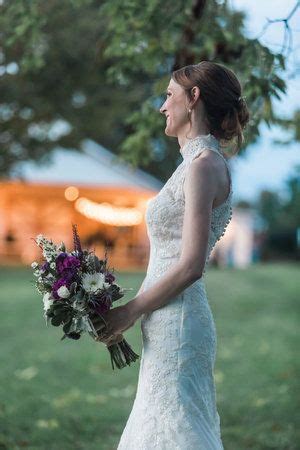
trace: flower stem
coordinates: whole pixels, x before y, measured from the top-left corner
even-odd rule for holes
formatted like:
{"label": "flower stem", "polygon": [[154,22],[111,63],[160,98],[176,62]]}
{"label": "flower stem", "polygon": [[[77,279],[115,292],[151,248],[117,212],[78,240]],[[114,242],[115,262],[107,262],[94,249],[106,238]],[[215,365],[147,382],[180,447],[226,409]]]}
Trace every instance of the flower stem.
{"label": "flower stem", "polygon": [[[122,341],[117,344],[113,344],[107,347],[110,353],[111,358],[111,362],[113,370],[114,370],[114,362],[118,369],[121,369],[125,367],[135,361],[139,358],[139,355],[134,352],[128,343],[124,338]],[[125,357],[125,362],[124,360]]]}

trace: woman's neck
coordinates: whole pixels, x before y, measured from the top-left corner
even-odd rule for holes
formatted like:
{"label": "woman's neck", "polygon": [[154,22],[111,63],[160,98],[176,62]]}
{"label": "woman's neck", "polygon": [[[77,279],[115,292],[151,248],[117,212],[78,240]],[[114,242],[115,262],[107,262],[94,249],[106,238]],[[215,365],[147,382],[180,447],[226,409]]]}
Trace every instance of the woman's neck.
{"label": "woman's neck", "polygon": [[179,146],[181,148],[190,140],[200,135],[206,135],[210,133],[210,131],[207,126],[203,124],[199,124],[199,126],[197,127],[193,127],[190,131],[189,128],[189,124],[188,124],[183,131],[179,132],[177,136]]}

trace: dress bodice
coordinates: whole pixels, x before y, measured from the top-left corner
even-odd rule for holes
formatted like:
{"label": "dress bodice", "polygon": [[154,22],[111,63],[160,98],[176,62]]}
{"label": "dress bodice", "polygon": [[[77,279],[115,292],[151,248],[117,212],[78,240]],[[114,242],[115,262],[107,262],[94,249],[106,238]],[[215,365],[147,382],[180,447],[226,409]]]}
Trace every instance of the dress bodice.
{"label": "dress bodice", "polygon": [[212,134],[200,135],[193,139],[188,141],[180,150],[183,160],[156,196],[151,199],[148,204],[145,217],[150,245],[150,255],[148,269],[152,274],[158,277],[176,260],[180,258],[181,250],[182,233],[184,214],[185,200],[183,186],[184,180],[191,162],[205,150],[210,150],[216,152],[224,161],[227,167],[230,181],[230,190],[226,200],[220,205],[212,209],[211,223],[205,267],[209,259],[212,250],[218,240],[223,236],[232,216],[232,184],[230,167],[227,161],[221,153],[219,142]]}

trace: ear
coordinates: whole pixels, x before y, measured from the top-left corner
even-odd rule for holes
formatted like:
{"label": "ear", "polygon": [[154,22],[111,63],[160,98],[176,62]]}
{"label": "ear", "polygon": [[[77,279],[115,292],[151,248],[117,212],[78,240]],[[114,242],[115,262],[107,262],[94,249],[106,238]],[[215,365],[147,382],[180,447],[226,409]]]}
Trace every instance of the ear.
{"label": "ear", "polygon": [[194,86],[191,90],[191,94],[193,98],[193,104],[195,104],[199,98],[200,96],[200,88],[198,86]]}

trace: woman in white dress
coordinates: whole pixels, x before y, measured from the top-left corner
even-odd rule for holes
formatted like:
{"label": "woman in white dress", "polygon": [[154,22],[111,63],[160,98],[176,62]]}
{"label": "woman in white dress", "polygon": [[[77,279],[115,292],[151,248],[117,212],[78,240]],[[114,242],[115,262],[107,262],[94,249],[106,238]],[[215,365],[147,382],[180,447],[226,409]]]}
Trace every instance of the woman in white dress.
{"label": "woman in white dress", "polygon": [[213,374],[216,351],[216,329],[206,293],[204,279],[205,267],[212,249],[224,233],[232,214],[232,189],[230,168],[220,149],[220,141],[229,142],[236,138],[238,148],[243,140],[243,130],[249,118],[248,110],[241,91],[241,85],[232,71],[222,65],[206,61],[185,67],[173,72],[167,90],[167,97],[159,111],[166,116],[165,135],[178,138],[182,161],[158,194],[149,201],[145,217],[150,244],[150,256],[146,276],[137,295],[129,302],[108,312],[105,317],[108,323],[108,329],[102,340],[108,344],[122,339],[121,333],[130,327],[140,318],[143,344],[136,397],[130,414],[116,450],[223,450],[220,428],[220,419],[216,406],[216,393]]}

